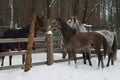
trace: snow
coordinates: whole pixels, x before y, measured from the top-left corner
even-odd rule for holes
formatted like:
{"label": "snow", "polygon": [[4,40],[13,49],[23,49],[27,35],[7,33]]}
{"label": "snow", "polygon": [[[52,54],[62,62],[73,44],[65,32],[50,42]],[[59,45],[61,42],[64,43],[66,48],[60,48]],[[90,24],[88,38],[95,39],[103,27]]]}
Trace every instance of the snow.
{"label": "snow", "polygon": [[51,30],[50,30],[46,33],[49,34],[53,34]]}
{"label": "snow", "polygon": [[[21,68],[6,70],[1,70],[0,73],[0,80],[119,80],[120,78],[120,50],[118,50],[117,55],[118,55],[118,59],[116,60],[114,66],[110,65],[110,67],[104,67],[106,68],[102,69],[103,68],[97,69],[97,58],[92,58],[92,61],[93,65],[91,68],[88,64],[84,65],[83,62],[83,60],[79,60],[77,61],[78,65],[78,68],[75,68],[74,62],[72,60],[71,65],[68,65],[68,62],[56,63],[54,63],[54,64],[50,66],[44,65],[37,66],[33,66],[30,71],[26,72],[23,71],[25,70],[19,69]],[[40,53],[42,54],[36,54],[32,55],[33,61],[33,62],[46,61],[46,54],[44,53]],[[21,64],[21,57],[19,56],[14,56],[13,59],[13,64]],[[54,58],[57,59],[61,59],[61,54],[56,54],[58,53],[54,54]],[[4,65],[8,65],[8,57],[6,57],[5,60],[6,64]],[[104,61],[106,65],[107,59],[107,58]],[[1,64],[1,60],[0,62]]]}

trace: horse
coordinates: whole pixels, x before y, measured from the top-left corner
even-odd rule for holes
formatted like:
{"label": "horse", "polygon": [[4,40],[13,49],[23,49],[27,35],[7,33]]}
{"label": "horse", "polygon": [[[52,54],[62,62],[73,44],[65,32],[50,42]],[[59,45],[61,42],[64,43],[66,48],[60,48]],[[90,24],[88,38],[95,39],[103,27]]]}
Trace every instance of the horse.
{"label": "horse", "polygon": [[[1,38],[26,38],[30,35],[29,34],[30,25],[27,25],[27,26],[20,29],[14,29],[16,28],[6,30],[3,34]],[[3,52],[9,51],[12,50],[13,51],[18,50],[18,51],[22,50],[26,50],[27,48],[27,42],[20,42],[16,43],[1,43],[0,46],[0,51]],[[43,17],[39,18],[37,15],[35,25],[34,37],[36,37],[37,34],[36,34],[38,30],[42,30],[40,31],[44,32],[44,30],[40,28],[44,26],[44,22],[43,24],[44,20],[43,22]],[[12,55],[10,55],[9,58],[9,65],[12,65]],[[24,64],[25,60],[25,56],[23,53],[22,58],[22,64]],[[1,66],[5,65],[4,64],[4,60],[5,56],[2,56],[2,61]],[[34,51],[35,47],[35,43],[33,43],[33,48],[32,48]]]}
{"label": "horse", "polygon": [[[81,24],[81,22],[75,20],[74,17],[70,18],[67,22],[67,23],[72,29],[76,29],[76,31],[78,31],[78,32],[88,32],[87,29],[84,27],[84,25]],[[81,50],[83,56],[84,64],[86,64],[86,59],[88,59],[89,65],[92,66],[92,64],[90,60],[90,54],[89,54],[91,52],[91,46],[88,47]],[[63,57],[65,58],[66,55],[66,53],[64,53]],[[78,27],[79,25],[78,24],[80,24],[81,25],[81,27]],[[78,24],[75,24],[77,22]],[[73,23],[75,23],[73,24]]]}
{"label": "horse", "polygon": [[54,18],[51,22],[50,27],[49,25],[49,30],[55,31],[53,30],[59,29],[61,32],[63,36],[63,40],[65,44],[68,54],[69,58],[69,63],[70,61],[70,56],[72,53],[74,57],[75,67],[77,67],[76,50],[79,49],[86,48],[86,47],[91,46],[92,43],[95,48],[95,52],[97,53],[98,57],[98,69],[100,65],[101,62],[101,67],[104,68],[104,65],[101,50],[100,52],[100,48],[103,44],[104,47],[104,42],[106,42],[105,38],[103,36],[96,32],[79,32],[74,29],[73,29],[65,22],[59,18]]}
{"label": "horse", "polygon": [[[115,33],[108,30],[96,30],[98,31],[94,31],[102,35],[103,37],[104,35],[104,39],[105,38],[107,42],[107,46],[104,51],[104,56],[105,58],[108,51],[109,54],[107,66],[109,66],[110,58],[111,60],[111,64],[113,65],[114,64],[113,61],[117,59],[117,55],[116,57],[117,51],[117,46],[116,35],[114,34]],[[85,25],[84,25],[77,19],[73,17],[71,18],[67,21],[67,24],[73,28],[74,28],[79,31],[82,32],[88,32],[88,31],[85,27]]]}

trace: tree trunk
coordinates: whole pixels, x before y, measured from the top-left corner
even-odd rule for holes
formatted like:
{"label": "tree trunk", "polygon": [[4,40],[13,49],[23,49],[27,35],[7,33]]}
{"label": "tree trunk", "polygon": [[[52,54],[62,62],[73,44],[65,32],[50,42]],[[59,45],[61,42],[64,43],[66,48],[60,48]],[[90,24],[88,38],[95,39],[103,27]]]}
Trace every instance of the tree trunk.
{"label": "tree trunk", "polygon": [[72,9],[71,13],[72,11],[72,16],[77,16],[77,11],[78,13],[77,9],[78,11],[79,0],[73,0],[71,4],[72,4]]}
{"label": "tree trunk", "polygon": [[30,70],[31,66],[32,59],[31,56],[32,49],[34,36],[35,25],[36,17],[38,6],[38,4],[39,0],[33,0],[32,13],[32,20],[31,18],[32,21],[31,22],[29,34],[28,43],[26,56],[25,67],[24,72],[25,70],[25,72]]}
{"label": "tree trunk", "polygon": [[14,25],[12,24],[14,24],[13,17],[14,16],[13,13],[14,15],[13,8],[13,0],[9,0],[9,4],[11,9],[11,16],[10,25],[10,29],[12,29]]}
{"label": "tree trunk", "polygon": [[84,10],[82,23],[86,23],[87,12],[88,8],[88,0],[85,0],[85,9]]}

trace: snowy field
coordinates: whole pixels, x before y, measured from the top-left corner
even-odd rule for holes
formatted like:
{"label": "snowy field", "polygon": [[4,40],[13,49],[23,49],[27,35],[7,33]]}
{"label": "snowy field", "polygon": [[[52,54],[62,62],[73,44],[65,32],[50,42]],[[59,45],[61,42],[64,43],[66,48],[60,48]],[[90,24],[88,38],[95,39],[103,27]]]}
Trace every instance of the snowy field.
{"label": "snowy field", "polygon": [[[103,69],[97,69],[97,58],[92,58],[92,62],[93,66],[91,68],[88,64],[86,65],[83,64],[83,60],[79,60],[77,61],[78,65],[78,67],[76,70],[74,63],[75,62],[71,62],[71,65],[68,65],[68,62],[56,63],[54,63],[54,64],[50,66],[44,65],[37,66],[33,66],[30,71],[26,72],[25,72],[21,69],[20,68],[7,70],[1,70],[0,73],[0,80],[119,80],[120,78],[120,50],[118,50],[117,55],[118,55],[118,59],[117,60],[113,66],[111,64],[110,67],[106,67]],[[46,54],[44,53],[42,54],[35,54],[32,56],[33,60],[33,62],[47,61],[45,60],[46,58]],[[21,64],[21,56],[14,56],[13,59],[13,64]],[[54,54],[54,58],[57,59],[61,59],[61,55],[59,54]],[[8,65],[8,57],[6,57],[5,60],[5,65]],[[104,60],[104,61],[106,65],[107,59]],[[0,62],[1,64],[1,59]]]}

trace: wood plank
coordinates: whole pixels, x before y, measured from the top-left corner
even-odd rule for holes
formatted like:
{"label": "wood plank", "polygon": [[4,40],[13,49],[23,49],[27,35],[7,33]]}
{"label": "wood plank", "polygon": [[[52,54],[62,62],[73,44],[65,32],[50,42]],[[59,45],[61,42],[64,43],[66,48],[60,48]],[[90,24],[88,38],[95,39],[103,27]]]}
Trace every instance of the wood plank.
{"label": "wood plank", "polygon": [[[19,65],[6,66],[0,67],[0,70],[4,70],[13,69],[25,67],[23,66],[25,65],[21,64]],[[46,63],[46,61],[42,61],[44,62],[38,62],[32,63],[32,67],[33,66],[45,65]],[[59,60],[54,60],[54,63],[59,63],[68,61],[70,59],[57,59]],[[79,60],[83,59],[83,57],[77,57],[77,60]],[[98,55],[92,55],[92,58],[96,57]]]}
{"label": "wood plank", "polygon": [[[12,56],[17,55],[21,55],[26,53],[26,50],[21,50],[23,51],[17,51],[5,52],[0,52],[0,58],[1,56],[5,56],[14,55]],[[40,49],[32,50],[32,54],[38,54],[42,52],[47,52],[47,48],[42,48]],[[54,48],[53,51],[53,53],[62,53],[63,51],[66,52],[66,50],[64,50],[61,48],[62,49],[58,48]],[[82,52],[78,50],[77,53],[81,53]]]}
{"label": "wood plank", "polygon": [[[23,51],[16,51],[6,52],[2,52],[1,51],[0,56],[4,56],[15,55],[21,55],[26,53],[26,50],[21,50]],[[32,50],[32,54],[37,54],[41,52],[46,52],[46,49],[38,49],[36,50]]]}
{"label": "wood plank", "polygon": [[[28,38],[8,38],[6,39],[0,39],[0,43],[9,43],[22,42],[28,42]],[[45,37],[37,37],[33,39],[35,40],[33,41],[45,41]]]}

